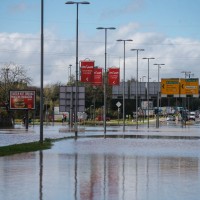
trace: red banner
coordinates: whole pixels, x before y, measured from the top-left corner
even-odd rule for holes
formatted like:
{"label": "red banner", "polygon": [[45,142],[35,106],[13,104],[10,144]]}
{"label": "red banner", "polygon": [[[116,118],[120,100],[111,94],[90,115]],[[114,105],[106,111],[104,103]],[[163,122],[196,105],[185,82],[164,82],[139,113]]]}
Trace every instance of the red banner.
{"label": "red banner", "polygon": [[94,65],[94,61],[86,60],[83,61],[82,60],[80,65],[81,69],[81,82],[90,83],[94,82],[93,81]]}
{"label": "red banner", "polygon": [[109,68],[108,75],[108,84],[112,86],[115,85],[119,85],[120,79],[120,69],[118,68]]}
{"label": "red banner", "polygon": [[10,109],[35,109],[35,97],[36,99],[35,91],[26,91],[21,90],[17,91],[10,91]]}
{"label": "red banner", "polygon": [[102,85],[102,68],[94,68],[93,80],[93,84],[96,85]]}

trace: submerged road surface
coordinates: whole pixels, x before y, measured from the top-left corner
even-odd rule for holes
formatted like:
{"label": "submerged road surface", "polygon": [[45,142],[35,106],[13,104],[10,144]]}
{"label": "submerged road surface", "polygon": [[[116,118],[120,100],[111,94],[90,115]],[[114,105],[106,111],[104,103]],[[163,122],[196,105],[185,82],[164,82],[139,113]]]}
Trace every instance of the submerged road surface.
{"label": "submerged road surface", "polygon": [[[126,133],[121,132],[121,127],[109,127],[108,135],[135,135],[145,135],[146,137],[102,138],[85,137],[91,135],[103,135],[102,127],[85,127],[85,132],[80,132],[81,137],[76,140],[72,139],[68,139],[55,142],[53,147],[49,150],[27,153],[18,154],[11,156],[0,157],[0,199],[11,200],[31,199],[32,200],[95,200],[168,200],[199,200],[200,180],[200,141],[198,137],[200,133],[198,124],[184,128],[171,124],[167,124],[158,130],[153,127],[147,130],[146,127],[140,127],[140,130],[135,130],[134,127],[126,127]],[[32,128],[27,132],[22,133],[16,132],[11,133],[5,132],[0,132],[0,137],[5,138],[7,134],[12,142],[19,142],[18,138],[25,138],[24,141],[38,139],[39,134],[36,128]],[[45,137],[62,137],[73,133],[67,132],[66,127],[58,127],[45,128]],[[150,135],[179,136],[181,133],[185,137],[148,137]]]}

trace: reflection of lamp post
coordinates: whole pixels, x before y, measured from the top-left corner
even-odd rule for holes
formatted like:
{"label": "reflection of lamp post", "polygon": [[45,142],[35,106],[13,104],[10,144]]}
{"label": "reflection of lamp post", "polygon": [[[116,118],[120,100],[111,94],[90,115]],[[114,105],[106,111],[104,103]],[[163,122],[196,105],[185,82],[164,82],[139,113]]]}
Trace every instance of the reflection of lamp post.
{"label": "reflection of lamp post", "polygon": [[160,77],[159,79],[160,69],[161,67],[160,66],[162,65],[162,66],[166,64],[154,64],[155,65],[157,65],[158,67],[158,85],[157,100],[157,113],[156,124],[156,128],[159,128],[159,99],[160,101],[159,94],[160,96],[159,92],[160,86],[159,88],[160,84],[159,86]]}
{"label": "reflection of lamp post", "polygon": [[148,117],[148,129],[149,127],[149,60],[152,59],[156,59],[152,57],[147,57],[149,58],[144,58],[142,59],[147,59],[148,61],[148,79],[147,92],[147,96],[148,106],[147,104],[148,113],[147,111]]}
{"label": "reflection of lamp post", "polygon": [[76,4],[76,74],[75,91],[75,109],[74,124],[75,138],[77,138],[77,132],[78,134],[77,126],[77,122],[78,120],[77,121],[78,115],[77,117],[78,111],[78,63],[79,65],[78,58],[78,18],[79,4],[90,4],[90,3],[86,1],[79,2],[69,1],[68,1],[64,4]]}
{"label": "reflection of lamp post", "polygon": [[119,39],[116,41],[121,42],[123,42],[124,44],[124,59],[123,74],[123,133],[125,130],[125,44],[126,42],[130,41],[134,41],[131,39],[127,39],[125,40]]}
{"label": "reflection of lamp post", "polygon": [[144,51],[144,49],[131,49],[131,51],[137,51],[137,61],[136,76],[136,129],[138,129],[138,51]]}
{"label": "reflection of lamp post", "polygon": [[104,137],[106,137],[106,86],[107,80],[106,75],[107,71],[106,67],[107,69],[107,30],[114,30],[117,28],[113,27],[98,27],[97,30],[105,30],[105,62],[104,77],[104,105],[103,114],[104,130]]}

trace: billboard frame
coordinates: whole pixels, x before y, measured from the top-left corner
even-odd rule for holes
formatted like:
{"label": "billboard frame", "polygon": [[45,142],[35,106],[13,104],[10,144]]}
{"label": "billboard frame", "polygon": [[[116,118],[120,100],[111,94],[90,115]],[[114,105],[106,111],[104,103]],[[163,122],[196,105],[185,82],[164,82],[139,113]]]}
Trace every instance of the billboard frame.
{"label": "billboard frame", "polygon": [[35,110],[36,108],[36,90],[10,90],[9,93],[9,109],[12,110]]}

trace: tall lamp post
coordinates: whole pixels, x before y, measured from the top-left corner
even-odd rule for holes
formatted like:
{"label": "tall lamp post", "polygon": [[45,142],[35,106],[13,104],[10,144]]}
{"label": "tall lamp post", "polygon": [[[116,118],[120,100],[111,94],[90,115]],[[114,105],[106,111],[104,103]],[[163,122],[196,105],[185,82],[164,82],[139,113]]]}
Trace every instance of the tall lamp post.
{"label": "tall lamp post", "polygon": [[117,28],[113,27],[98,27],[95,29],[100,30],[105,30],[105,61],[104,76],[104,101],[103,114],[104,130],[104,137],[106,137],[106,91],[107,75],[106,77],[107,71],[107,30],[114,30]]}
{"label": "tall lamp post", "polygon": [[40,66],[41,64],[40,71],[41,69],[40,85],[40,142],[43,143],[43,119],[44,121],[43,116],[43,88],[43,63],[44,42],[43,41],[44,37],[43,31],[44,11],[44,2],[45,1],[41,0],[41,56],[40,54],[41,59],[40,62],[41,60]]}
{"label": "tall lamp post", "polygon": [[[145,116],[144,113],[144,109],[142,108],[143,121],[144,124],[144,120]],[[146,78],[146,76],[142,76],[142,82],[144,82],[144,78]],[[146,97],[146,89],[145,91],[145,99]],[[145,89],[146,87],[146,82],[145,84]]]}
{"label": "tall lamp post", "polygon": [[185,74],[185,78],[186,80],[187,76],[192,72],[188,71],[184,71],[180,72]]}
{"label": "tall lamp post", "polygon": [[75,138],[77,138],[78,129],[77,128],[77,123],[78,115],[77,117],[78,111],[78,63],[79,65],[78,58],[78,32],[79,34],[78,29],[78,18],[79,4],[90,4],[90,3],[86,1],[78,2],[70,1],[68,1],[64,4],[75,4],[76,6],[76,71],[75,75],[76,73],[75,89],[75,109],[74,124]]}
{"label": "tall lamp post", "polygon": [[137,61],[136,76],[136,129],[138,129],[138,52],[140,51],[144,51],[144,49],[131,49],[131,51],[136,51],[137,53]]}
{"label": "tall lamp post", "polygon": [[124,39],[119,39],[116,41],[121,42],[123,42],[124,44],[124,58],[123,73],[123,132],[125,132],[125,43],[131,41],[134,41],[132,39],[128,39],[122,40]]}
{"label": "tall lamp post", "polygon": [[149,127],[149,60],[154,59],[156,58],[150,57],[144,57],[146,58],[142,58],[148,60],[148,76],[147,85],[148,83],[147,88],[147,102],[148,100],[147,110],[148,112],[147,113],[148,117],[147,115],[148,123],[148,129]]}
{"label": "tall lamp post", "polygon": [[[160,93],[159,94],[160,91],[158,86],[157,99],[157,113],[156,117],[157,115],[156,122],[156,128],[159,128],[159,107]],[[158,66],[158,85],[159,87],[160,76],[159,78],[160,72],[161,65],[162,66],[166,64],[153,64],[157,66]]]}
{"label": "tall lamp post", "polygon": [[72,65],[70,64],[68,69],[69,69],[68,77],[68,81],[71,86],[71,71]]}

